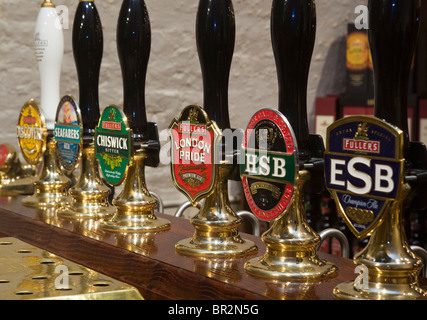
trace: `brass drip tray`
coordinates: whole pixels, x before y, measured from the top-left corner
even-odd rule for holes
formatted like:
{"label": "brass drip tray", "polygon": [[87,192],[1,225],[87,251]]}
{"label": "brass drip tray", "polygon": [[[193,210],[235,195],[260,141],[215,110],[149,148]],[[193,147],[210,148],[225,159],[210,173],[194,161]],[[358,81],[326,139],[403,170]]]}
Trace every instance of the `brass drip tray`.
{"label": "brass drip tray", "polygon": [[40,249],[14,238],[0,238],[0,300],[34,300],[38,299],[65,300],[143,300],[138,290],[131,286],[116,280]]}

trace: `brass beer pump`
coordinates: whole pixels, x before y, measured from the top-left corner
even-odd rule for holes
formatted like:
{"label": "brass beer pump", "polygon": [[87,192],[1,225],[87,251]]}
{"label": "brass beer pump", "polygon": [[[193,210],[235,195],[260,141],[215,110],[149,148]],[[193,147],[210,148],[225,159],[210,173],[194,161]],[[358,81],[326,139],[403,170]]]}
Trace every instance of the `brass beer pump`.
{"label": "brass beer pump", "polygon": [[160,143],[156,124],[147,121],[145,99],[145,90],[146,76],[151,46],[151,29],[149,16],[144,0],[123,0],[117,26],[117,48],[122,71],[124,90],[124,99],[123,110],[132,133],[132,153],[122,192],[112,201],[117,211],[112,219],[101,224],[101,229],[119,233],[144,233],[165,231],[170,229],[170,221],[157,217],[155,213],[158,199],[151,194],[146,186],[145,175],[145,166],[158,167],[159,160]]}
{"label": "brass beer pump", "polygon": [[57,210],[58,216],[62,218],[82,220],[83,219],[107,219],[114,214],[115,209],[109,202],[109,197],[112,191],[102,180],[100,176],[98,163],[95,156],[94,141],[94,131],[100,116],[99,103],[99,81],[103,50],[103,34],[101,21],[94,1],[80,1],[75,14],[72,39],[74,57],[77,70],[79,85],[79,106],[81,111],[83,126],[82,141],[82,153],[80,163],[80,175],[77,182],[69,191],[71,199],[68,203]]}
{"label": "brass beer pump", "polygon": [[[373,62],[375,82],[375,116],[377,120],[389,124],[401,139],[396,147],[390,143],[389,148],[402,156],[401,178],[397,181],[398,185],[397,195],[389,203],[385,208],[376,225],[355,233],[359,238],[371,235],[369,242],[365,249],[354,258],[354,263],[365,271],[358,277],[361,281],[352,281],[340,284],[334,290],[335,297],[339,299],[359,299],[382,300],[400,299],[404,300],[419,299],[427,299],[427,292],[418,285],[418,276],[423,264],[420,258],[414,254],[407,241],[402,220],[405,201],[409,199],[415,185],[425,183],[422,177],[426,175],[409,160],[418,158],[412,151],[419,149],[425,154],[425,146],[421,148],[414,148],[416,143],[409,141],[407,118],[407,104],[409,73],[417,39],[419,19],[420,4],[419,0],[370,0],[368,4],[370,29],[368,30]],[[375,132],[361,126],[358,134],[364,131],[365,135],[374,141]],[[349,226],[354,229],[347,218]],[[361,122],[366,120],[356,118]]]}
{"label": "brass beer pump", "polygon": [[[0,188],[0,193],[5,196],[10,195],[35,195],[35,183],[38,179],[39,171],[39,166],[43,159],[46,147],[46,138],[47,140],[45,112],[51,113],[55,107],[59,100],[59,87],[61,68],[63,53],[63,35],[62,30],[55,27],[57,16],[55,5],[50,1],[44,1],[41,6],[37,19],[34,35],[34,49],[40,73],[41,99],[42,108],[34,99],[28,100],[21,109],[17,127],[17,134],[22,155],[28,164],[28,170],[23,171],[24,166],[21,164],[12,146],[8,145],[4,145],[2,150],[8,150],[7,160],[2,166],[2,178]],[[52,118],[49,114],[48,128],[49,128],[49,139],[52,140]],[[32,197],[33,206],[38,206],[36,197]],[[32,135],[25,132],[37,132],[37,134]],[[9,169],[12,160],[13,170]],[[45,174],[47,170],[43,170]]]}
{"label": "brass beer pump", "polygon": [[[39,67],[41,83],[41,118],[46,117],[46,130],[43,134],[46,140],[46,150],[42,152],[43,156],[43,162],[41,171],[34,184],[34,194],[23,199],[22,203],[27,206],[45,209],[58,207],[69,202],[68,190],[71,180],[62,173],[56,154],[56,146],[53,132],[54,126],[54,121],[53,119],[57,105],[59,101],[59,84],[64,46],[63,33],[62,28],[58,28],[56,24],[58,17],[54,4],[50,1],[45,1],[42,5],[36,24],[35,39],[35,49]],[[41,46],[45,48],[39,51]]]}
{"label": "brass beer pump", "polygon": [[[228,179],[238,179],[232,175],[237,166],[237,148],[226,144],[223,139],[217,145],[217,139],[213,138],[218,130],[230,129],[230,124],[228,106],[228,90],[229,76],[235,41],[235,20],[233,4],[231,0],[200,0],[198,9],[196,25],[196,38],[203,79],[204,99],[203,109],[196,106],[188,106],[182,113],[180,119],[185,119],[182,123],[184,128],[202,128],[202,134],[196,139],[206,139],[205,131],[212,135],[212,151],[225,150],[212,158],[213,163],[202,162],[198,165],[194,164],[180,166],[172,164],[171,168],[175,185],[179,190],[190,189],[190,194],[196,188],[198,193],[207,192],[197,198],[197,192],[190,200],[195,207],[202,197],[204,201],[199,213],[190,220],[195,229],[193,237],[179,241],[175,247],[177,252],[181,254],[207,258],[237,258],[256,253],[257,247],[253,242],[240,237],[238,229],[243,220],[235,213],[231,207],[228,194]],[[205,168],[213,165],[212,184],[205,189],[201,186],[210,178]],[[176,146],[186,139],[174,140],[172,144]],[[183,130],[177,124],[175,132],[181,134]],[[182,178],[182,183],[177,182]]]}
{"label": "brass beer pump", "polygon": [[298,147],[297,154],[297,171],[292,198],[287,208],[283,208],[282,213],[276,218],[269,230],[262,235],[262,239],[267,248],[263,257],[249,260],[245,265],[245,271],[252,275],[271,279],[284,280],[321,280],[336,274],[338,270],[336,266],[319,258],[317,254],[317,247],[321,240],[319,235],[311,228],[306,219],[304,202],[305,184],[310,184],[313,192],[321,192],[323,176],[322,171],[323,162],[322,158],[323,142],[318,136],[310,135],[308,130],[306,101],[308,76],[311,58],[314,46],[316,29],[316,13],[315,0],[273,0],[271,14],[271,33],[273,49],[276,61],[279,89],[279,112],[289,120],[289,125],[294,131]]}

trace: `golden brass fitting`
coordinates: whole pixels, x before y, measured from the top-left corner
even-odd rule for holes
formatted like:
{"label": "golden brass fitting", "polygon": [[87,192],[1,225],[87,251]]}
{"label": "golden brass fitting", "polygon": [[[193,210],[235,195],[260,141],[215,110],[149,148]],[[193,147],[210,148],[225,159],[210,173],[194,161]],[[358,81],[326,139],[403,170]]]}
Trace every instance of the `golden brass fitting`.
{"label": "golden brass fitting", "polygon": [[[365,266],[368,274],[364,276],[367,284],[360,280],[347,282],[341,284],[334,288],[334,296],[339,299],[364,300],[364,299],[375,300],[404,300],[427,299],[427,292],[420,287],[418,283],[418,276],[422,268],[423,264],[420,258],[415,255],[407,242],[402,220],[402,213],[403,203],[410,190],[409,184],[404,184],[398,198],[392,203],[384,214],[384,220],[373,232],[368,244],[364,250],[354,258],[354,263],[359,266]],[[358,279],[364,279],[362,273]]]}
{"label": "golden brass fitting", "polygon": [[143,150],[138,150],[133,157],[133,162],[129,167],[123,190],[116,199],[112,201],[117,210],[112,219],[101,224],[102,229],[113,232],[129,233],[156,232],[164,231],[170,229],[170,223],[168,220],[156,217],[154,210],[157,205],[157,199],[151,196],[146,186],[145,177],[145,164],[148,154]]}
{"label": "golden brass fitting", "polygon": [[330,263],[320,259],[317,255],[316,248],[320,242],[320,237],[310,226],[307,222],[305,214],[303,185],[310,179],[310,175],[308,171],[302,169],[296,182],[292,203],[284,213],[262,237],[263,242],[266,244],[267,248],[266,252],[262,258],[254,258],[245,263],[245,271],[253,275],[266,278],[282,280],[297,279],[319,279],[332,276],[337,273],[337,267]]}
{"label": "golden brass fitting", "polygon": [[98,163],[96,159],[93,142],[83,148],[80,177],[76,185],[69,190],[72,200],[70,204],[59,209],[57,212],[60,217],[71,219],[106,219],[112,217],[115,212],[115,208],[108,202],[108,198],[111,193],[111,189],[104,184],[100,177]]}
{"label": "golden brass fitting", "polygon": [[241,238],[238,232],[238,227],[242,222],[242,218],[238,217],[231,207],[228,196],[228,180],[233,166],[228,164],[223,163],[216,166],[216,172],[217,178],[212,192],[207,196],[201,209],[197,215],[190,220],[195,228],[195,232],[192,238],[182,240],[177,243],[175,247],[177,252],[182,254],[201,257],[213,257],[217,258],[246,256],[257,252],[257,246],[251,241],[245,240]]}
{"label": "golden brass fitting", "polygon": [[54,138],[53,136],[48,136],[47,148],[43,156],[43,167],[40,175],[34,184],[35,190],[33,195],[22,199],[23,205],[31,207],[42,208],[40,209],[47,208],[58,207],[67,204],[71,201],[71,197],[68,196],[68,188],[71,182],[70,179],[65,176],[60,169],[56,154],[56,148]]}

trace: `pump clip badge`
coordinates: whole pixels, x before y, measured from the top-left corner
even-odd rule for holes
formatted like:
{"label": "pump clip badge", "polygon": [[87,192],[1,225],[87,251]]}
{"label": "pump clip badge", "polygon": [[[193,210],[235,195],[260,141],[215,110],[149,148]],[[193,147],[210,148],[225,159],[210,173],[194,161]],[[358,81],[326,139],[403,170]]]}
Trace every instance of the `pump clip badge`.
{"label": "pump clip badge", "polygon": [[169,132],[171,139],[171,173],[175,187],[183,193],[190,201],[195,206],[201,199],[212,191],[215,183],[215,161],[217,141],[221,135],[220,131],[215,122],[210,121],[206,112],[199,106],[192,105],[185,108],[178,119],[174,119],[169,128]]}
{"label": "pump clip badge", "polygon": [[327,143],[325,155],[325,172],[326,186],[334,198],[338,209],[348,226],[357,237],[362,238],[369,236],[382,220],[385,210],[397,197],[403,184],[404,172],[403,144],[404,140],[403,132],[399,129],[374,117],[364,116],[350,116],[337,121],[327,128]]}
{"label": "pump clip badge", "polygon": [[81,156],[82,148],[82,132],[83,128],[80,109],[76,101],[72,96],[66,95],[60,100],[57,110],[54,133],[57,153],[59,162],[62,168],[67,174],[71,174],[77,166]]}
{"label": "pump clip badge", "polygon": [[270,221],[279,218],[285,211],[291,203],[298,172],[297,145],[296,139],[292,129],[287,120],[279,111],[272,109],[262,109],[255,114],[251,119],[247,128],[242,147],[240,163],[240,172],[247,201],[253,213],[260,219],[266,221]]}
{"label": "pump clip badge", "polygon": [[95,130],[95,154],[100,165],[101,171],[106,181],[113,186],[118,186],[124,181],[127,175],[128,168],[131,164],[132,160],[133,152],[132,130],[129,128],[126,117],[119,107],[114,105],[109,105],[103,112],[100,118],[98,127]]}
{"label": "pump clip badge", "polygon": [[44,116],[38,103],[33,100],[28,100],[23,106],[20,113],[17,126],[17,135],[21,151],[24,158],[30,165],[37,165],[42,161],[46,146],[47,129]]}

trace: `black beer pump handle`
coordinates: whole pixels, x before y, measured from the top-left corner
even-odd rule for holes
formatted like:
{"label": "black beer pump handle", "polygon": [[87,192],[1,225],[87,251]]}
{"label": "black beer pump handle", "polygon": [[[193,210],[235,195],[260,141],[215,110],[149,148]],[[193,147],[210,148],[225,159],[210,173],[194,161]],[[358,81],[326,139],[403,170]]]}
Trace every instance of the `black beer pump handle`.
{"label": "black beer pump handle", "polygon": [[375,116],[384,120],[400,128],[405,134],[405,151],[409,141],[407,111],[409,74],[417,40],[419,20],[419,15],[420,5],[419,0],[369,0],[368,4],[369,14],[369,39],[373,63],[375,94]]}
{"label": "black beer pump handle", "polygon": [[83,135],[93,135],[99,120],[100,115],[99,104],[99,80],[101,64],[103,52],[103,34],[101,21],[96,7],[94,1],[80,1],[75,14],[72,39],[74,56],[77,70],[79,85],[79,104],[81,111],[83,123]]}
{"label": "black beer pump handle", "polygon": [[220,129],[225,129],[230,128],[230,123],[228,105],[228,94],[229,78],[235,42],[235,19],[233,5],[231,0],[200,0],[198,10],[196,22],[196,39],[203,80],[204,96],[204,107],[210,119],[215,121]]}
{"label": "black beer pump handle", "polygon": [[274,54],[276,62],[278,80],[279,102],[278,108],[287,118],[295,133],[298,144],[299,154],[300,161],[310,160],[309,143],[309,131],[307,119],[307,90],[309,70],[313,51],[316,33],[316,9],[314,0],[273,0],[271,15],[271,35]]}
{"label": "black beer pump handle", "polygon": [[124,0],[120,11],[117,28],[117,49],[122,71],[124,92],[124,100],[123,109],[134,135],[135,140],[142,141],[147,140],[147,121],[145,99],[145,94],[146,76],[151,46],[151,31],[149,15],[144,0]]}

